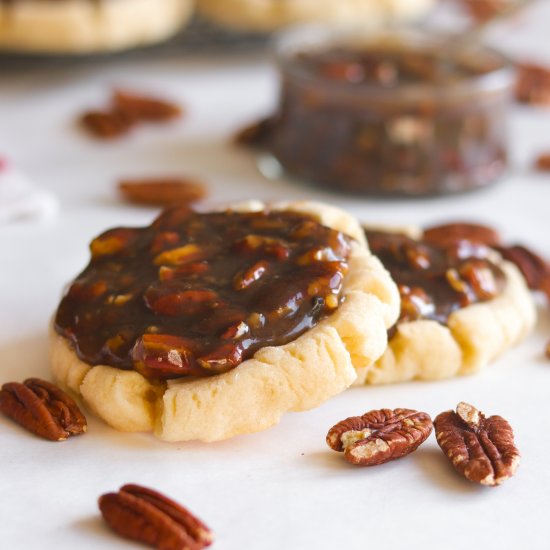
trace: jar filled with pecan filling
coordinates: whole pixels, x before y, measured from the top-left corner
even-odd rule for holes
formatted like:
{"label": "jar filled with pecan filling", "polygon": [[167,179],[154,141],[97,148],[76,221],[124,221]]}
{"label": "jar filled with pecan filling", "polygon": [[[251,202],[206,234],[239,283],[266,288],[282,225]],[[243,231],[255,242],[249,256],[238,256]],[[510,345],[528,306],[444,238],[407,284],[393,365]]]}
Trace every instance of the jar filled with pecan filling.
{"label": "jar filled with pecan filling", "polygon": [[506,116],[511,94],[513,73],[506,59],[498,53],[476,44],[454,49],[449,38],[428,36],[414,32],[391,32],[373,38],[313,28],[294,30],[280,37],[278,48],[278,64],[282,80],[278,110],[267,122],[261,140],[275,163],[270,163],[288,175],[301,181],[342,191],[366,194],[422,196],[466,191],[488,185],[502,174],[506,166]]}

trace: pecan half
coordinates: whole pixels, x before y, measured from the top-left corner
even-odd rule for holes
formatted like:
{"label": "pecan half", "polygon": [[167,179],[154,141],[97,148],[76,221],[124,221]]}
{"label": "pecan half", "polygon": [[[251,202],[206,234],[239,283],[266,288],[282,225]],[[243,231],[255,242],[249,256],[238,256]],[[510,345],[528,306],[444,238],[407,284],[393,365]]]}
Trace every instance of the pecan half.
{"label": "pecan half", "polygon": [[139,180],[129,179],[121,180],[118,184],[118,189],[123,198],[128,201],[137,204],[151,206],[168,206],[176,204],[189,204],[201,200],[206,196],[206,186],[201,182],[180,177],[160,177],[158,178],[137,179]]}
{"label": "pecan half", "polygon": [[548,67],[530,63],[522,63],[517,65],[518,74],[515,93],[517,101],[535,105],[550,105],[550,70]]}
{"label": "pecan half", "polygon": [[199,550],[213,543],[213,533],[204,523],[197,518],[186,508],[156,491],[137,485],[129,484],[122,486],[118,493],[108,493],[99,497],[99,507],[104,519],[111,529],[123,537],[144,543],[162,550]]}
{"label": "pecan half", "polygon": [[485,21],[490,19],[507,8],[512,0],[459,0],[459,1],[474,19],[478,21]]}
{"label": "pecan half", "polygon": [[122,114],[131,120],[156,122],[161,121],[166,121],[178,118],[182,115],[182,108],[176,104],[159,98],[118,89],[114,91],[112,96],[112,100],[114,111]]}
{"label": "pecan half", "polygon": [[54,441],[62,441],[73,435],[78,435],[85,432],[87,428],[87,422],[75,401],[68,395],[56,386],[48,382],[35,378],[30,378],[21,383],[13,382],[4,384],[0,392],[0,411],[31,432],[46,439]]}
{"label": "pecan half", "polygon": [[542,153],[536,158],[535,163],[535,168],[540,171],[549,172],[550,172],[550,152],[545,152],[547,153]]}
{"label": "pecan half", "polygon": [[456,411],[447,411],[440,414],[434,420],[435,433],[439,445],[456,470],[467,479],[473,482],[489,486],[497,486],[514,474],[519,464],[520,455],[514,443],[514,437],[512,428],[506,420],[499,416],[493,416],[486,418],[483,413],[471,405],[462,402],[457,405]]}
{"label": "pecan half", "polygon": [[191,358],[193,353],[193,342],[186,338],[171,335],[161,334],[145,334],[137,339],[135,344],[131,351],[131,356],[136,370],[147,377],[155,379],[161,379],[170,378],[171,375],[192,372]]}
{"label": "pecan half", "polygon": [[331,428],[326,437],[327,444],[335,451],[344,452],[344,458],[352,464],[367,466],[372,466],[384,463],[404,456],[416,450],[420,444],[424,442],[432,431],[432,421],[428,414],[414,410],[398,408],[393,410],[388,409],[374,410],[360,416],[347,418]]}
{"label": "pecan half", "polygon": [[420,287],[411,287],[402,284],[398,286],[401,299],[401,311],[399,321],[412,321],[426,316],[430,314],[434,311],[434,307],[433,299]]}
{"label": "pecan half", "polygon": [[499,245],[501,241],[499,233],[493,228],[484,225],[465,222],[456,222],[452,223],[434,226],[426,229],[423,234],[423,240],[442,246],[452,245],[460,240],[466,240],[477,244],[481,244],[492,247]]}
{"label": "pecan half", "polygon": [[102,139],[116,138],[128,133],[138,122],[165,122],[180,117],[183,111],[179,105],[161,99],[121,90],[115,90],[112,95],[111,104],[107,109],[86,112],[81,117],[81,122],[85,129],[95,137]]}
{"label": "pecan half", "polygon": [[550,268],[545,260],[531,249],[521,245],[514,245],[506,247],[499,247],[498,250],[505,259],[515,264],[521,272],[530,288],[536,290],[544,290],[544,280],[550,277]]}
{"label": "pecan half", "polygon": [[238,145],[251,147],[252,148],[264,147],[267,143],[274,125],[274,119],[271,117],[267,117],[251,124],[239,130],[233,137],[233,142]]}
{"label": "pecan half", "polygon": [[80,121],[85,130],[86,130],[95,137],[105,139],[117,138],[127,133],[133,125],[133,121],[129,119],[123,114],[116,111],[90,111],[85,113],[81,116]]}

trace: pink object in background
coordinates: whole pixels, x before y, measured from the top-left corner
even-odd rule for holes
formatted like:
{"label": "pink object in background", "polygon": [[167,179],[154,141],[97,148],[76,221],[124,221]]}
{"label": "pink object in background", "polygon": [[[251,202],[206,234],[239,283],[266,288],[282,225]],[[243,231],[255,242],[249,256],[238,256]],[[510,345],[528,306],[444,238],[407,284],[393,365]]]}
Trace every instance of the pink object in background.
{"label": "pink object in background", "polygon": [[50,193],[36,187],[23,173],[16,169],[11,161],[5,157],[0,156],[0,224],[10,222],[18,219],[41,218],[53,217],[57,211],[58,207],[57,199]]}

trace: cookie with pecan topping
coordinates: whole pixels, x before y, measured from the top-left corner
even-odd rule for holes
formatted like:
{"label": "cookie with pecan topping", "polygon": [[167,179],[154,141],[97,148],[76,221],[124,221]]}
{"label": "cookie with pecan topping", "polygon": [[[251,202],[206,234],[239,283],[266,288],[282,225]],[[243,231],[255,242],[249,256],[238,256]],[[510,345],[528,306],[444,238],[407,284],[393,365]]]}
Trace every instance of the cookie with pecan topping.
{"label": "cookie with pecan topping", "polygon": [[379,230],[367,228],[366,233],[370,249],[390,272],[399,289],[401,298],[401,312],[398,322],[390,329],[388,349],[376,363],[363,370],[357,382],[377,384],[418,379],[439,379],[476,372],[523,338],[533,328],[536,318],[534,302],[523,277],[515,265],[505,259],[488,245],[495,246],[496,233],[489,228],[473,224],[451,224],[422,231],[416,228],[406,231]]}
{"label": "cookie with pecan topping", "polygon": [[0,0],[0,49],[30,52],[63,53],[85,53],[120,50],[161,41],[175,33],[191,15],[193,7],[193,0],[74,0]]}
{"label": "cookie with pecan topping", "polygon": [[399,293],[387,272],[365,246],[362,230],[353,218],[339,209],[315,203],[282,203],[270,206],[254,202],[215,212],[197,213],[183,207],[166,211],[147,228],[119,228],[108,231],[91,242],[92,261],[70,286],[57,311],[52,329],[52,361],[55,378],[63,385],[80,394],[91,409],[112,426],[123,431],[153,431],[161,440],[178,441],[195,439],[210,441],[261,430],[277,423],[284,412],[311,409],[350,386],[357,377],[357,369],[373,363],[385,351],[388,329],[395,322],[399,309]]}

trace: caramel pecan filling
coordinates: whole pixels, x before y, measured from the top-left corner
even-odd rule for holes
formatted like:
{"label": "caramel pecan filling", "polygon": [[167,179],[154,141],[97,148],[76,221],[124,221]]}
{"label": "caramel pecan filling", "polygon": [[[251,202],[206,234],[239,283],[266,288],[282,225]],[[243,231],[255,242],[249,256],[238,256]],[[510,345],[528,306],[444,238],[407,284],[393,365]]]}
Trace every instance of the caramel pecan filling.
{"label": "caramel pecan filling", "polygon": [[489,259],[490,251],[488,247],[463,239],[438,244],[431,242],[414,240],[402,234],[370,230],[365,230],[371,251],[380,259],[398,286],[401,297],[401,312],[398,323],[420,319],[430,319],[446,324],[451,313],[470,304],[489,300],[497,296],[504,288],[505,280],[503,271]]}
{"label": "caramel pecan filling", "polygon": [[349,238],[339,232],[321,225],[306,215],[281,211],[250,213],[223,212],[199,214],[183,207],[166,211],[148,228],[112,228],[91,242],[91,262],[71,285],[59,306],[55,320],[56,331],[71,341],[78,356],[89,365],[104,364],[123,369],[134,369],[150,379],[169,379],[190,376],[207,376],[231,370],[261,347],[285,344],[312,327],[338,307],[351,248]]}

